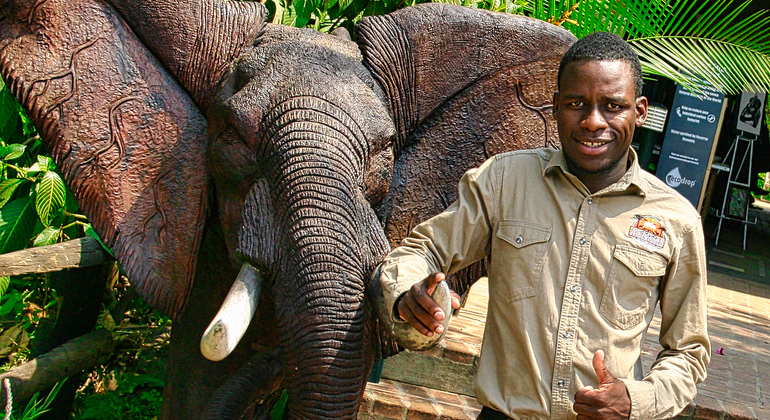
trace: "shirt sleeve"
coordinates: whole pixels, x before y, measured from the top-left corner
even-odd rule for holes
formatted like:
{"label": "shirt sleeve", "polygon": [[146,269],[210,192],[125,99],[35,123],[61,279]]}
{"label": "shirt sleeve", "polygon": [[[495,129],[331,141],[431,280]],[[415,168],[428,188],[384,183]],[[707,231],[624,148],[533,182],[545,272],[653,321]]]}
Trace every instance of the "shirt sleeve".
{"label": "shirt sleeve", "polygon": [[707,270],[703,230],[699,219],[683,234],[681,247],[673,260],[662,286],[660,303],[662,316],[659,341],[663,349],[658,355],[649,372],[641,381],[622,379],[627,387],[632,404],[630,419],[664,419],[677,415],[693,400],[697,392],[696,385],[706,380],[706,367],[710,360],[710,343],[707,331],[707,319],[706,278]]}
{"label": "shirt sleeve", "polygon": [[392,314],[396,300],[413,285],[425,279],[429,274],[440,271],[450,275],[490,254],[490,237],[493,222],[490,217],[495,207],[495,161],[493,157],[477,169],[472,169],[463,176],[458,185],[458,199],[440,214],[416,226],[407,238],[385,258],[380,268],[380,280],[386,305],[392,320],[401,321]]}

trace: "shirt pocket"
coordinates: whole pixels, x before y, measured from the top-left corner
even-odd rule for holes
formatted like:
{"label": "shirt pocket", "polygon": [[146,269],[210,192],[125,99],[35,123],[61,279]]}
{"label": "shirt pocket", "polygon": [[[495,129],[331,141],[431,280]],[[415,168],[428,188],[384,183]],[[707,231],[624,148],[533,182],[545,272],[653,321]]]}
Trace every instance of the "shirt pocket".
{"label": "shirt pocket", "polygon": [[648,251],[624,245],[616,245],[599,311],[603,316],[619,329],[627,330],[641,323],[650,309],[650,303],[657,299],[659,283],[666,270],[667,262],[664,257]]}
{"label": "shirt pocket", "polygon": [[552,227],[517,221],[501,221],[496,232],[497,246],[493,247],[493,264],[497,266],[490,270],[498,271],[494,275],[497,293],[510,302],[534,296],[540,279],[552,231]]}

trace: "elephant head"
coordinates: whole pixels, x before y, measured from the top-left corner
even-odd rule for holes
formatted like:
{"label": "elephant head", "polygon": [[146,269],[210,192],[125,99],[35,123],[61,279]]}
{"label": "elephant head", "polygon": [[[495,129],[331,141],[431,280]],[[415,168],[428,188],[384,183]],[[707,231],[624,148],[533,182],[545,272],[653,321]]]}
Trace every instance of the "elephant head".
{"label": "elephant head", "polygon": [[[549,110],[559,58],[574,39],[566,31],[536,20],[443,5],[414,6],[387,16],[364,19],[358,26],[357,42],[308,30],[265,24],[265,8],[259,3],[224,1],[110,0],[18,0],[7,3],[0,24],[0,71],[39,129],[53,156],[93,225],[121,262],[134,286],[149,303],[175,318],[164,411],[165,418],[236,418],[284,384],[289,390],[288,418],[355,418],[372,361],[398,351],[398,345],[372,309],[377,293],[369,279],[378,262],[414,225],[443,209],[456,197],[456,183],[464,171],[500,151],[555,144],[555,129]],[[466,269],[451,281],[461,293],[483,272],[483,264]],[[203,359],[197,347],[205,330],[204,352],[217,363]]]}

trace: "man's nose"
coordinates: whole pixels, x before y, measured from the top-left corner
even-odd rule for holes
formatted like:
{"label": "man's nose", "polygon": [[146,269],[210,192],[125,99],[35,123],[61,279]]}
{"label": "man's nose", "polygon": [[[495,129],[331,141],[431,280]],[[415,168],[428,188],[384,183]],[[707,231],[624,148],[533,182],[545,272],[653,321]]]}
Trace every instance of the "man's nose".
{"label": "man's nose", "polygon": [[583,119],[581,125],[586,129],[590,131],[595,131],[606,128],[608,124],[606,119],[604,115],[598,107],[592,107],[588,112]]}

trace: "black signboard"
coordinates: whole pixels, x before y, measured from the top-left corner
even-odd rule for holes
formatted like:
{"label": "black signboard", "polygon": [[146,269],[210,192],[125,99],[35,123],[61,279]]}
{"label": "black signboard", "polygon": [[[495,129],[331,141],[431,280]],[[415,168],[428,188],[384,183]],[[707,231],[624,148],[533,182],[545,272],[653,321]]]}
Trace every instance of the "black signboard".
{"label": "black signboard", "polygon": [[656,176],[678,191],[692,203],[694,207],[698,207],[706,176],[708,172],[715,138],[721,119],[724,95],[709,86],[701,86],[702,94],[694,93],[677,84],[677,89],[673,102],[656,172]]}

